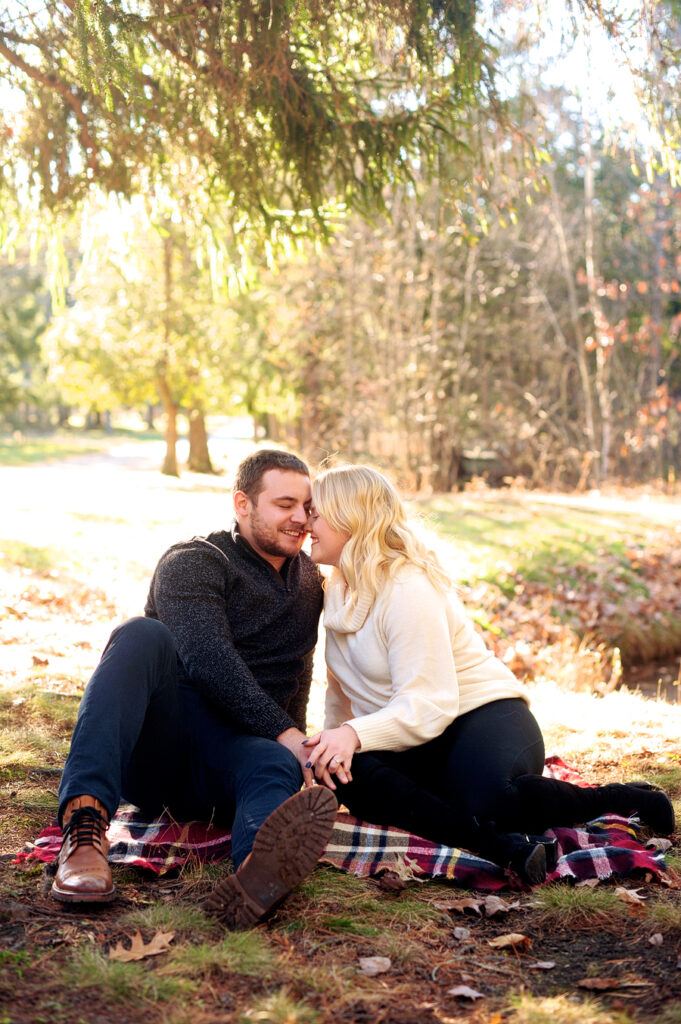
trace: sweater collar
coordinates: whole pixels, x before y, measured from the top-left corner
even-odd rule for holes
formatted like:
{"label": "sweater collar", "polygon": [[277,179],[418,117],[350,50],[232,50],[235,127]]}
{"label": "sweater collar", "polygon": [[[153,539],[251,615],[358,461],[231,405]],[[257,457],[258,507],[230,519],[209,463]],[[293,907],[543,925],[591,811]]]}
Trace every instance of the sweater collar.
{"label": "sweater collar", "polygon": [[370,612],[373,602],[370,595],[363,595],[355,604],[351,601],[346,581],[339,569],[334,568],[326,584],[323,622],[325,627],[337,633],[353,633],[358,631],[364,624]]}
{"label": "sweater collar", "polygon": [[269,561],[261,556],[240,533],[238,529],[238,522],[235,521],[232,526],[231,533],[232,539],[237,546],[242,548],[248,555],[266,568],[279,582],[286,583],[288,577],[289,569],[293,560],[292,558],[286,558],[280,570],[275,569]]}

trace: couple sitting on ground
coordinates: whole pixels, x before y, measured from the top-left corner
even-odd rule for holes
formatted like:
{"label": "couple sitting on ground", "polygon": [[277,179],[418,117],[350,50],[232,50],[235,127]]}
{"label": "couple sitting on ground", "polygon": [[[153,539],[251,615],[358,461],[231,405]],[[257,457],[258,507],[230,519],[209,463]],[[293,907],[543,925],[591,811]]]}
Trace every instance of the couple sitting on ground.
{"label": "couple sitting on ground", "polygon": [[[556,851],[542,833],[552,826],[578,824],[606,812],[636,813],[659,834],[674,830],[673,808],[665,794],[640,782],[585,788],[543,777],[544,744],[523,687],[476,633],[442,566],[410,528],[397,492],[381,474],[363,465],[328,469],[311,483],[307,466],[293,454],[263,449],[246,458],[238,468],[234,489],[235,522],[232,528],[174,545],[161,557],[152,578],[144,615],[116,627],[84,694],[60,788],[59,817],[64,836],[52,892],[62,902],[106,902],[114,897],[105,830],[122,796],[152,815],[166,808],[179,820],[202,819],[231,824],[234,872],[218,885],[205,905],[232,927],[245,927],[264,917],[313,867],[330,837],[339,798],[355,816],[378,825],[393,825],[442,844],[464,847],[512,870],[526,884],[543,882]],[[326,630],[327,687],[325,729],[307,737],[306,710],[321,606]],[[325,585],[316,564],[334,567]],[[312,544],[310,558],[300,550],[309,532]]]}

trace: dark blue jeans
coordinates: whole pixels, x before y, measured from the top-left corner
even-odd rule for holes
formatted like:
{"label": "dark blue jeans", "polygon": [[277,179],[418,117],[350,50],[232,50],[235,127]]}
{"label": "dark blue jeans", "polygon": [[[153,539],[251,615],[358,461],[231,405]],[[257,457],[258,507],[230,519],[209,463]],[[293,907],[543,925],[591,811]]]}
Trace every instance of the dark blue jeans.
{"label": "dark blue jeans", "polygon": [[162,623],[150,618],[133,618],[115,629],[84,693],[59,791],[60,819],[67,800],[86,793],[99,799],[112,817],[122,797],[140,807],[146,814],[155,815],[165,807],[179,820],[197,819],[212,820],[232,826],[232,858],[236,868],[250,851],[257,830],[268,815],[302,786],[302,774],[298,761],[290,751],[276,741],[237,732],[200,694],[194,686],[177,683],[176,649],[172,635]]}
{"label": "dark blue jeans", "polygon": [[[355,754],[352,764],[353,783],[338,786],[338,797],[355,816],[378,824],[395,826],[437,842],[474,849],[477,844],[478,826],[493,821],[500,831],[529,831],[537,815],[536,796],[530,802],[516,784],[518,777],[541,775],[544,763],[544,744],[538,724],[523,699],[514,698],[494,701],[457,718],[440,736],[422,745],[398,752],[378,751]],[[545,800],[548,804],[555,799],[548,779]]]}

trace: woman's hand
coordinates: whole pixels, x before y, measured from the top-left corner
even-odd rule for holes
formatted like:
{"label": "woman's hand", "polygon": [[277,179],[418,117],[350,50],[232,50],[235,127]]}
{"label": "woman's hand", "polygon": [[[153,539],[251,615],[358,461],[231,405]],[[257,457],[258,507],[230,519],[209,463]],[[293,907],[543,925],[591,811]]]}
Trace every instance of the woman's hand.
{"label": "woman's hand", "polygon": [[343,785],[352,781],[351,766],[353,755],[360,746],[360,741],[353,727],[346,723],[338,728],[322,731],[306,739],[303,743],[304,747],[314,747],[305,766],[309,770],[313,770],[317,780],[333,790],[336,786],[331,777],[332,773]]}

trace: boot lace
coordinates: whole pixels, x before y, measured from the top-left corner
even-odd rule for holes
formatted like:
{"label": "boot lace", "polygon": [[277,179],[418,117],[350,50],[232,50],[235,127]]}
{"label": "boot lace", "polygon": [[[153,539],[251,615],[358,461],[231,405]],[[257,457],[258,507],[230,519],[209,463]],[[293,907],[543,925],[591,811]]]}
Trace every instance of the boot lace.
{"label": "boot lace", "polygon": [[68,822],[63,829],[63,836],[64,842],[70,836],[75,845],[100,845],[104,837],[108,824],[107,820],[98,809],[92,806],[85,806],[74,810]]}

